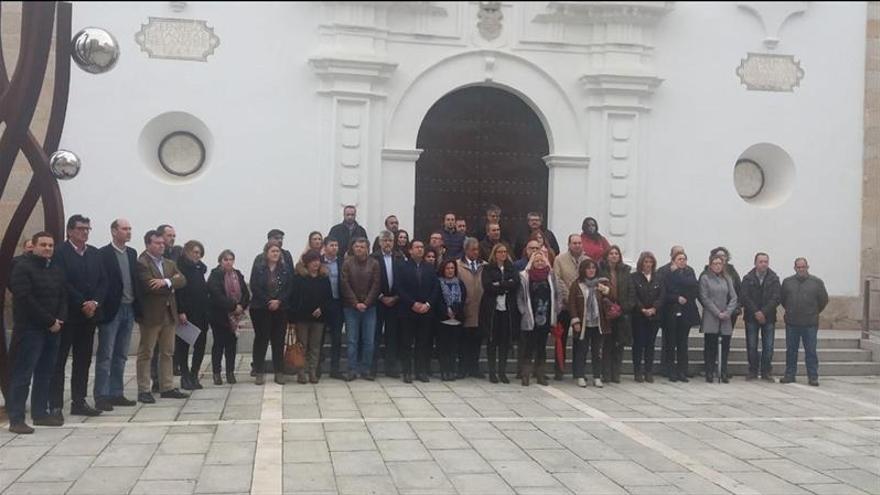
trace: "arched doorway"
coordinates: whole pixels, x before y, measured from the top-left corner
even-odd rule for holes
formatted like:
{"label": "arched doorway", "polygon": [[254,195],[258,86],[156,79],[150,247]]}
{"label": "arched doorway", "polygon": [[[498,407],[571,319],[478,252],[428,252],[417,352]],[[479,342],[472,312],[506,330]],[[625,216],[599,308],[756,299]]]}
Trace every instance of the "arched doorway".
{"label": "arched doorway", "polygon": [[526,214],[531,211],[541,212],[546,219],[548,202],[548,169],[543,160],[549,149],[546,131],[536,113],[521,99],[508,91],[492,87],[475,86],[461,89],[448,94],[436,102],[427,113],[419,129],[416,147],[423,150],[415,166],[415,237],[425,240],[432,231],[441,227],[442,215],[449,210],[467,219],[470,233],[482,227],[485,209],[490,203],[502,207],[503,236],[513,242],[526,234]]}

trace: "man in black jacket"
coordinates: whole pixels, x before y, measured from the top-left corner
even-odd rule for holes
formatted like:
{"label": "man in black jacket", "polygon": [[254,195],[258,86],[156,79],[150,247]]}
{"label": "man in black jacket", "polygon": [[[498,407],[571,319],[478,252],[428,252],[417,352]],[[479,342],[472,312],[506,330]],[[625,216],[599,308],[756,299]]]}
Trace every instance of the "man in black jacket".
{"label": "man in black jacket", "polygon": [[[329,334],[331,343],[330,354],[330,377],[336,379],[345,379],[339,369],[341,354],[341,335],[344,321],[343,308],[340,288],[343,256],[338,255],[338,242],[334,237],[324,237],[324,253],[322,257],[322,263],[328,270],[331,286],[332,299],[325,316],[325,327],[324,338]],[[322,365],[326,354],[324,350],[324,340],[322,338],[320,361]],[[319,378],[321,374],[321,367],[319,365],[317,374]]]}
{"label": "man in black jacket", "polygon": [[[412,373],[414,368],[417,380],[429,383],[428,372],[431,353],[431,339],[434,316],[432,310],[439,296],[440,287],[436,272],[430,264],[423,262],[424,252],[424,242],[416,240],[412,242],[410,249],[410,260],[401,266],[398,287],[400,300],[398,304],[401,326],[400,352],[405,383],[412,383]],[[413,344],[415,340],[415,356],[413,356]]]}
{"label": "man in black jacket", "polygon": [[101,317],[107,289],[107,283],[102,260],[97,248],[87,243],[91,228],[89,219],[77,214],[70,217],[67,223],[67,241],[55,251],[55,261],[65,273],[68,299],[69,315],[61,331],[61,340],[55,372],[50,387],[50,402],[53,416],[64,419],[61,410],[63,405],[65,372],[68,354],[73,353],[71,381],[71,415],[97,416],[102,412],[87,404],[88,373],[91,364],[96,326]]}
{"label": "man in black jacket", "polygon": [[[386,377],[399,378],[398,365],[399,318],[396,306],[399,300],[398,290],[400,266],[401,261],[394,249],[394,234],[389,231],[382,231],[378,236],[380,251],[372,255],[379,263],[381,275],[381,290],[377,307],[377,320],[375,338],[377,343],[376,347],[378,351],[380,335],[384,344],[384,364]],[[372,374],[376,374],[379,358],[379,352],[374,352]]]}
{"label": "man in black jacket", "polygon": [[140,286],[137,282],[137,251],[125,245],[131,240],[132,228],[131,223],[123,218],[112,221],[110,228],[112,241],[99,250],[107,279],[107,293],[98,330],[98,346],[96,358],[94,391],[95,405],[98,410],[107,411],[113,410],[113,406],[135,406],[136,401],[125,398],[123,394],[123,376],[135,318],[142,316],[140,301]]}
{"label": "man in black jacket", "polygon": [[63,420],[49,415],[49,384],[55,368],[60,340],[60,330],[67,316],[67,296],[63,270],[51,261],[54,253],[54,237],[46,232],[40,232],[33,237],[34,253],[24,255],[15,266],[11,274],[10,287],[14,300],[13,312],[14,324],[13,344],[14,356],[7,408],[10,420],[9,431],[18,434],[33,434],[33,429],[24,422],[28,389],[33,376],[33,394],[31,402],[31,415],[35,425],[50,426],[63,426]]}
{"label": "man in black jacket", "polygon": [[343,211],[343,222],[332,227],[327,237],[332,237],[338,241],[340,254],[343,258],[347,255],[351,240],[359,237],[368,238],[367,234],[364,228],[357,223],[356,218],[356,207],[352,205],[346,205]]}
{"label": "man in black jacket", "polygon": [[[781,292],[781,286],[779,278],[769,267],[769,257],[766,253],[758,252],[754,258],[754,267],[742,280],[741,298],[745,311],[745,317],[749,371],[746,380],[753,380],[757,378],[759,371],[763,380],[773,383],[772,370],[772,358],[774,350],[776,311],[780,302]],[[758,348],[758,342],[759,332],[762,343],[762,350],[759,357]]]}

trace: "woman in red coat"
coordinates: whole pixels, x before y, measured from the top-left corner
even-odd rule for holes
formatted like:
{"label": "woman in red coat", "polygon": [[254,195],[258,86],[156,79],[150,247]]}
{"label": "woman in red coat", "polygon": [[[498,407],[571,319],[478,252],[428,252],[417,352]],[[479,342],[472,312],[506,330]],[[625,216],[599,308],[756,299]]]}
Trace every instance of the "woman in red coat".
{"label": "woman in red coat", "polygon": [[605,253],[609,249],[610,244],[606,238],[599,233],[597,221],[593,217],[588,217],[583,220],[581,237],[582,241],[584,254],[595,261],[602,259]]}

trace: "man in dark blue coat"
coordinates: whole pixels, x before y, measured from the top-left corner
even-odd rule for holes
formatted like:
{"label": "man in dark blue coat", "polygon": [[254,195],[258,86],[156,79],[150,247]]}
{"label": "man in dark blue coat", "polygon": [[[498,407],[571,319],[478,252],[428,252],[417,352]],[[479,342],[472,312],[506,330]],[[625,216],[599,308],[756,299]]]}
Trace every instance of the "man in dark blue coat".
{"label": "man in dark blue coat", "polygon": [[[401,266],[398,287],[400,299],[398,305],[401,322],[400,353],[405,384],[411,382],[414,368],[417,380],[429,383],[428,372],[431,353],[431,335],[435,317],[432,310],[438,299],[440,290],[439,281],[433,266],[423,261],[425,248],[423,242],[417,240],[412,242],[410,249],[410,260]],[[413,344],[415,340],[415,357],[413,353]]]}
{"label": "man in dark blue coat", "polygon": [[[372,255],[379,263],[381,275],[381,291],[379,296],[375,337],[378,351],[379,336],[384,344],[384,364],[386,377],[399,378],[398,364],[399,358],[398,346],[399,340],[399,312],[397,308],[399,301],[398,289],[401,259],[394,249],[395,235],[390,231],[382,231],[378,237],[380,250]],[[378,366],[379,352],[374,353],[372,372],[375,376]]]}
{"label": "man in dark blue coat", "polygon": [[69,314],[61,329],[61,340],[55,372],[50,385],[50,406],[53,416],[63,419],[62,409],[64,392],[65,370],[68,356],[72,351],[71,400],[71,415],[97,416],[102,412],[90,406],[85,400],[88,386],[88,374],[92,359],[95,328],[101,318],[107,290],[107,282],[99,249],[87,244],[91,228],[89,219],[78,214],[70,217],[67,223],[67,240],[55,252],[55,262],[65,272]]}

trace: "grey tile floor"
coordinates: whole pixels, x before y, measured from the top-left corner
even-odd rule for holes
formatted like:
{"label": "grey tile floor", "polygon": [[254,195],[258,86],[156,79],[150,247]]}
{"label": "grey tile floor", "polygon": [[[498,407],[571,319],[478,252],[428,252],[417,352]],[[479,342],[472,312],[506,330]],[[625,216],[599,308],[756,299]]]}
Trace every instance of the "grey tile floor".
{"label": "grey tile floor", "polygon": [[[820,388],[744,381],[740,376],[727,386],[702,382],[638,384],[626,376],[622,384],[580,389],[570,381],[552,382],[550,387],[491,384],[475,380],[407,385],[393,379],[347,382],[326,379],[317,385],[255,386],[242,367],[237,385],[212,386],[207,375],[204,388],[187,400],[159,400],[154,405],[120,408],[96,418],[69,417],[63,428],[38,428],[34,435],[16,436],[0,430],[0,491],[4,494],[276,494],[674,494],[880,494],[880,377],[823,378]],[[136,396],[132,366],[128,367],[126,394]]]}

